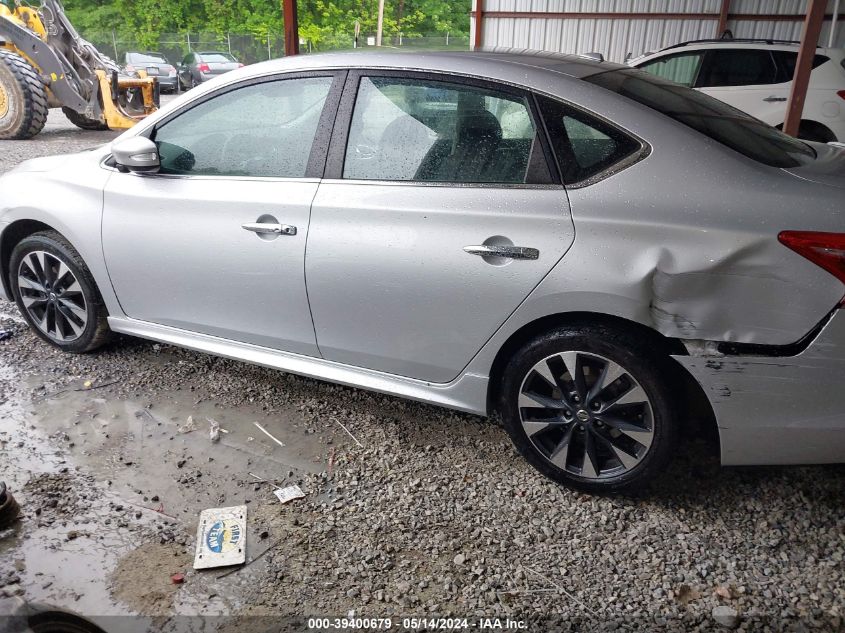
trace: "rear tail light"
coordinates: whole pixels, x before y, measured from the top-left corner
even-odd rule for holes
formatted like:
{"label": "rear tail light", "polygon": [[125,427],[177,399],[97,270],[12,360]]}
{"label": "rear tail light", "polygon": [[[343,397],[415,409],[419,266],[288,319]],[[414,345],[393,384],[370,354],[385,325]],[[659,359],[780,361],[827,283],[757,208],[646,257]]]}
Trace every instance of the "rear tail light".
{"label": "rear tail light", "polygon": [[[792,250],[829,272],[845,284],[845,234],[836,233],[801,231],[782,231],[778,236],[779,241]],[[839,306],[845,307],[845,296]]]}
{"label": "rear tail light", "polygon": [[198,70],[203,73],[209,73],[210,69],[209,65],[205,63],[201,63],[198,67]]}
{"label": "rear tail light", "polygon": [[[244,65],[243,63],[239,63],[238,66],[240,68],[244,67]],[[844,99],[845,97],[845,91],[842,91],[842,94],[839,96],[843,96]]]}
{"label": "rear tail light", "polygon": [[837,92],[837,95],[844,100],[845,100],[845,90],[841,90]]}

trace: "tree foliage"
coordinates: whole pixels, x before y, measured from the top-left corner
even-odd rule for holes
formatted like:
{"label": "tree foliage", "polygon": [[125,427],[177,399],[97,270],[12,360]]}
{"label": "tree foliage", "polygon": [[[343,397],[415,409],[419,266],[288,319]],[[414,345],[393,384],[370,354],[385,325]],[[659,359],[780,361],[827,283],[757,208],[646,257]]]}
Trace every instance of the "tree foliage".
{"label": "tree foliage", "polygon": [[[248,34],[265,39],[269,33],[283,33],[281,0],[65,0],[67,13],[79,32],[116,32],[119,38],[134,39],[141,47],[154,48],[164,33],[203,32],[224,35],[228,33]],[[298,0],[298,10],[300,37],[308,40],[314,49],[333,48],[351,40],[357,21],[362,35],[375,33],[379,0]],[[469,0],[385,0],[384,37],[394,37],[400,34],[406,37],[449,32],[454,36],[469,32]]]}

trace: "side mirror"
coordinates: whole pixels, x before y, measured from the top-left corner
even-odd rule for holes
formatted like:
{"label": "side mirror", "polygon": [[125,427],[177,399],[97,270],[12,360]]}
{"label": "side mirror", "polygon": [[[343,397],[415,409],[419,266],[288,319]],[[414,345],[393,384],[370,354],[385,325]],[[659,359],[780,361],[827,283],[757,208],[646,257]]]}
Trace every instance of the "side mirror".
{"label": "side mirror", "polygon": [[160,159],[158,150],[154,142],[147,138],[138,136],[119,140],[112,143],[111,150],[118,170],[125,173],[129,172],[144,173],[156,173],[160,167]]}

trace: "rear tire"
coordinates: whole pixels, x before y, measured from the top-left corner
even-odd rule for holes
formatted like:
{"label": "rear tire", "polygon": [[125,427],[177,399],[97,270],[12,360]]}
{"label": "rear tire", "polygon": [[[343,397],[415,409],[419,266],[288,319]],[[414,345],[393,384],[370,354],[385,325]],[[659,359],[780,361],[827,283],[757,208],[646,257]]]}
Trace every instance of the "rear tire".
{"label": "rear tire", "polygon": [[105,122],[97,119],[92,119],[85,116],[68,107],[62,107],[62,111],[69,120],[76,126],[83,130],[104,131],[109,129]]}
{"label": "rear tire", "polygon": [[612,327],[579,325],[558,328],[530,341],[516,353],[505,370],[499,408],[505,428],[522,456],[545,476],[566,486],[593,493],[613,493],[633,490],[647,484],[661,472],[672,452],[676,433],[676,418],[669,356],[660,355],[649,342],[624,330]]}
{"label": "rear tire", "polygon": [[34,68],[22,56],[7,50],[0,49],[0,140],[23,139],[31,138],[39,133],[45,125],[49,109],[46,88]]}
{"label": "rear tire", "polygon": [[106,343],[112,336],[107,321],[108,313],[92,275],[79,254],[62,235],[54,231],[44,231],[30,235],[19,242],[12,251],[9,270],[12,293],[21,313],[35,333],[50,344],[66,352],[79,353],[89,352]]}

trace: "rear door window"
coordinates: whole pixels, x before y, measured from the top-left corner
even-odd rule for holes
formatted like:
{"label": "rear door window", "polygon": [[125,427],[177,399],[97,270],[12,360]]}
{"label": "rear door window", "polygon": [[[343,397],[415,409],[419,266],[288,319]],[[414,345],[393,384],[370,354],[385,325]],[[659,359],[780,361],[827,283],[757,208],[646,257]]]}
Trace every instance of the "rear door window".
{"label": "rear door window", "polygon": [[499,183],[503,184],[548,183],[551,177],[543,152],[527,95],[488,88],[423,78],[364,76],[360,80],[345,152],[343,178],[350,179],[457,183]]}
{"label": "rear door window", "polygon": [[704,55],[702,51],[692,51],[665,56],[642,64],[639,68],[656,76],[687,86],[695,85]]}
{"label": "rear door window", "polygon": [[696,88],[763,85],[777,83],[777,75],[774,60],[769,50],[742,49],[712,49],[707,51],[704,63]]}
{"label": "rear door window", "polygon": [[[772,55],[775,61],[777,69],[776,83],[785,83],[793,80],[798,54],[792,51],[772,51]],[[813,69],[830,60],[826,55],[815,54],[812,67]],[[845,64],[845,59],[842,63]]]}

